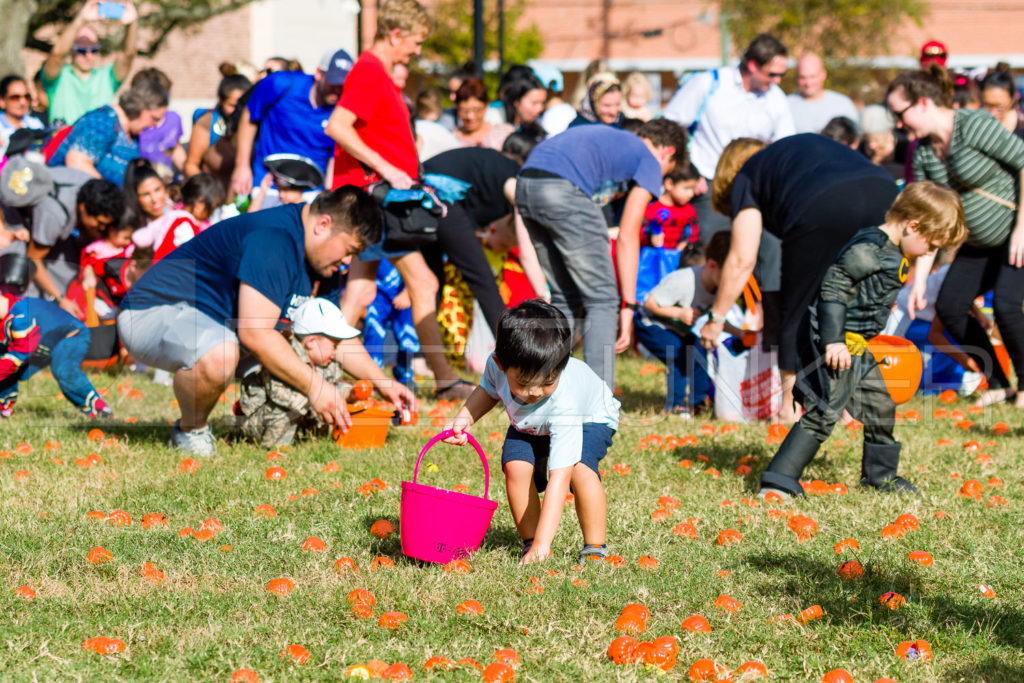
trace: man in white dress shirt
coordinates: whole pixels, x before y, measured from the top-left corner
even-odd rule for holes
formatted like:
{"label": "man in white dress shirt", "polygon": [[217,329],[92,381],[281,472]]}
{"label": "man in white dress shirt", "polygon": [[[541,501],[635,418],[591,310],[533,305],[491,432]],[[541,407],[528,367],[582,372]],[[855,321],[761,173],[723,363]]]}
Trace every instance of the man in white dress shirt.
{"label": "man in white dress shirt", "polygon": [[827,124],[835,117],[845,117],[855,122],[858,120],[858,112],[850,98],[837,92],[825,89],[827,72],[820,57],[813,53],[807,53],[798,60],[796,72],[797,82],[797,92],[789,95],[787,99],[793,116],[796,133],[820,133]]}
{"label": "man in white dress shirt", "polygon": [[712,212],[708,190],[722,151],[729,142],[739,137],[751,137],[771,142],[794,133],[793,119],[784,94],[778,84],[786,73],[788,50],[779,40],[769,34],[761,34],[754,39],[744,52],[737,67],[726,67],[696,74],[682,85],[664,109],[663,116],[690,128],[692,138],[689,148],[691,160],[704,178],[698,185],[699,194],[692,202],[697,212],[702,241],[706,241],[714,232],[730,228],[728,219]]}

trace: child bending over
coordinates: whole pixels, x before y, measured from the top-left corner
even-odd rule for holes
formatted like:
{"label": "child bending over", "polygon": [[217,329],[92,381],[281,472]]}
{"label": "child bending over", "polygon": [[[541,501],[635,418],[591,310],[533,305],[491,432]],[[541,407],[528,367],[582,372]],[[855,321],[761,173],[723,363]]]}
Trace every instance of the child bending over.
{"label": "child bending over", "polygon": [[714,234],[707,244],[704,265],[681,268],[670,273],[649,292],[634,322],[636,338],[655,357],[665,363],[668,370],[665,412],[687,419],[704,411],[708,404],[711,382],[708,374],[706,353],[691,329],[692,325],[714,301],[721,275],[721,268],[730,246],[730,232],[723,231]]}
{"label": "child bending over", "polygon": [[55,304],[40,299],[20,296],[0,290],[0,417],[11,417],[18,395],[20,382],[28,380],[40,370],[49,366],[64,396],[88,417],[109,417],[113,413],[80,368],[90,344],[90,333],[84,324]]}
{"label": "child bending over", "polygon": [[846,408],[865,425],[861,484],[889,492],[916,491],[915,487],[897,474],[901,444],[893,439],[895,408],[874,357],[867,349],[867,341],[881,331],[909,271],[909,260],[963,240],[966,235],[964,215],[958,193],[929,181],[911,183],[899,194],[885,217],[885,224],[858,231],[827,270],[816,301],[805,312],[804,329],[810,330],[799,349],[802,370],[797,373],[797,388],[807,411],[789,433],[761,478],[761,494],[773,491],[785,496],[805,494],[798,479]]}
{"label": "child bending over", "polygon": [[[259,365],[243,377],[237,410],[241,413],[241,428],[244,435],[268,448],[290,444],[299,428],[326,432],[326,425],[318,419],[305,394],[276,378]],[[342,371],[335,359],[337,345],[340,340],[358,336],[359,332],[347,324],[339,308],[324,298],[312,298],[301,305],[294,315],[290,345],[301,360],[309,365],[328,382],[337,384],[346,398],[352,386],[339,383]]]}
{"label": "child bending over", "polygon": [[[597,466],[608,450],[618,425],[619,404],[607,386],[585,363],[570,357],[573,344],[572,330],[567,319],[556,307],[536,298],[505,312],[499,320],[494,354],[489,358],[481,381],[447,429],[455,433],[445,441],[460,446],[467,442],[464,431],[499,403],[503,403],[511,422],[503,445],[502,462],[510,508],[522,542],[520,565],[547,559],[571,483],[584,543],[578,559],[606,557],[606,498]],[[543,505],[538,496],[539,491],[545,491]]]}

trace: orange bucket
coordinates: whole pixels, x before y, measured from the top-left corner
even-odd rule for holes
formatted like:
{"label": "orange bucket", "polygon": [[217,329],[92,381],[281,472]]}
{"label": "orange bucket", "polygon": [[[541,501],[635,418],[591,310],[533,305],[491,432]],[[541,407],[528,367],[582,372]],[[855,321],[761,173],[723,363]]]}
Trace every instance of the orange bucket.
{"label": "orange bucket", "polygon": [[376,408],[367,408],[357,412],[350,410],[352,425],[345,434],[336,428],[333,436],[338,446],[344,449],[358,449],[377,448],[383,446],[387,437],[388,429],[394,415],[393,411]]}

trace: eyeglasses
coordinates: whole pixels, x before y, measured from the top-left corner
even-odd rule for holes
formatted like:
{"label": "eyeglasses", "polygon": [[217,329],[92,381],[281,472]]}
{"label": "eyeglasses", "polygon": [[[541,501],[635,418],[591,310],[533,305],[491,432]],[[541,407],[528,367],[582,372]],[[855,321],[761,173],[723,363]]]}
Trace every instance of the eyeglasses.
{"label": "eyeglasses", "polygon": [[911,108],[916,105],[916,102],[910,104],[899,112],[891,111],[896,120],[903,123],[903,117],[907,111]]}
{"label": "eyeglasses", "polygon": [[74,53],[80,55],[86,55],[97,54],[100,50],[100,46],[81,47],[77,46],[72,48]]}

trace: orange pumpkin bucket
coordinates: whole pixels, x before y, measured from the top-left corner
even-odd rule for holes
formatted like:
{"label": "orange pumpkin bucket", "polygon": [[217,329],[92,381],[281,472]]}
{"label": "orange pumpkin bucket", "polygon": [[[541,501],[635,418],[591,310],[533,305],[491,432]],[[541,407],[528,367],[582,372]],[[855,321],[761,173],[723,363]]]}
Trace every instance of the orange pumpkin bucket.
{"label": "orange pumpkin bucket", "polygon": [[343,449],[357,449],[378,448],[384,445],[388,433],[388,429],[394,417],[394,412],[375,407],[359,409],[350,404],[349,409],[353,424],[345,434],[336,428],[333,437],[338,445]]}
{"label": "orange pumpkin bucket", "polygon": [[886,335],[879,335],[868,341],[868,349],[876,359],[890,396],[897,405],[911,400],[918,390],[921,381],[923,366],[920,352],[912,342],[903,338]]}

